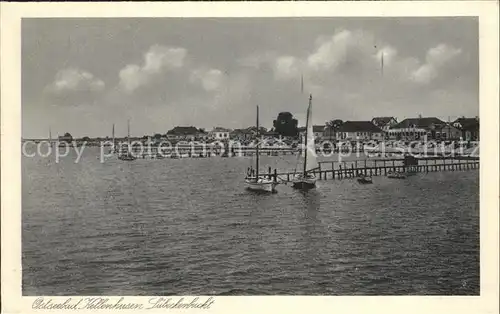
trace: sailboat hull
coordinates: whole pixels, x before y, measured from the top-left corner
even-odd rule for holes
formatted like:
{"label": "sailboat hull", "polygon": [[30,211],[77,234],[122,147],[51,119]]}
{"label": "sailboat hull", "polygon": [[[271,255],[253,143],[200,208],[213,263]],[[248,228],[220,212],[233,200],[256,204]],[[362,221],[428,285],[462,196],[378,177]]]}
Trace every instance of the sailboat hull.
{"label": "sailboat hull", "polygon": [[303,180],[305,181],[297,181],[293,182],[292,187],[296,189],[301,189],[303,190],[312,189],[316,187],[316,183],[308,180]]}
{"label": "sailboat hull", "polygon": [[277,183],[271,180],[264,179],[260,179],[257,181],[254,179],[246,179],[245,182],[246,187],[248,190],[260,192],[267,192],[272,193],[276,192],[276,189]]}
{"label": "sailboat hull", "polygon": [[316,177],[314,176],[310,176],[304,177],[301,175],[297,175],[292,182],[292,187],[298,189],[311,189],[316,187]]}

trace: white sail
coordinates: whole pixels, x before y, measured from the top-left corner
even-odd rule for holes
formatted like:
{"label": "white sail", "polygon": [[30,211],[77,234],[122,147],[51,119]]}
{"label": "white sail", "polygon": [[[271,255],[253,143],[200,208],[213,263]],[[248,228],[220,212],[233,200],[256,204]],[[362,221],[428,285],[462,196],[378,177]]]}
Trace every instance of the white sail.
{"label": "white sail", "polygon": [[305,163],[305,170],[306,172],[319,167],[317,160],[314,135],[313,129],[312,116],[312,97],[310,97],[309,108],[308,106],[307,117],[306,132],[307,142]]}

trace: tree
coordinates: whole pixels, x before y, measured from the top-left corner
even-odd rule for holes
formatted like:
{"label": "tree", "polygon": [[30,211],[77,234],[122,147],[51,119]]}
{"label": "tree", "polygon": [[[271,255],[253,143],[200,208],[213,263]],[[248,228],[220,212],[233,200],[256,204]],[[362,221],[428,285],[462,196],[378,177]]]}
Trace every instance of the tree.
{"label": "tree", "polygon": [[342,125],[343,124],[343,120],[337,119],[333,119],[335,120],[328,121],[326,124],[328,128],[334,130],[334,131],[338,131],[338,130]]}
{"label": "tree", "polygon": [[82,138],[82,141],[89,142],[90,140],[91,139],[87,136],[86,136]]}
{"label": "tree", "polygon": [[[258,133],[262,135],[263,134],[267,132],[267,129],[266,128],[261,126],[260,128],[259,126]],[[257,133],[257,127],[255,126],[253,126],[246,129],[251,132]]]}
{"label": "tree", "polygon": [[275,132],[283,136],[297,136],[298,132],[298,121],[292,117],[294,116],[289,112],[280,112],[277,117],[277,119],[273,121],[273,124]]}
{"label": "tree", "polygon": [[328,129],[330,136],[330,140],[332,137],[332,135],[338,132],[340,128],[343,124],[343,120],[339,119],[334,119],[327,122],[326,121],[326,125]]}
{"label": "tree", "polygon": [[61,142],[67,142],[69,143],[73,141],[73,138],[71,134],[70,133],[66,133],[62,136],[59,136],[58,140]]}

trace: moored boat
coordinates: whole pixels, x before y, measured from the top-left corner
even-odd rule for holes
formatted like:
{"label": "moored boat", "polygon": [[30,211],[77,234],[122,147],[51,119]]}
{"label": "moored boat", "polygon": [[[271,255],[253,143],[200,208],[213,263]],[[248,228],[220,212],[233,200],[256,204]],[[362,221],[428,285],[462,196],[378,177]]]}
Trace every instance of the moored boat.
{"label": "moored boat", "polygon": [[[272,193],[277,192],[276,187],[278,183],[275,176],[273,180],[272,178],[260,175],[259,174],[259,147],[260,143],[257,143],[256,150],[255,169],[248,169],[247,174],[245,178],[245,185],[248,190],[260,192],[270,192]],[[257,139],[259,134],[259,108],[257,105],[257,117],[256,121]]]}
{"label": "moored boat", "polygon": [[[128,144],[127,146],[127,150],[125,153],[121,151],[119,152],[118,159],[126,161],[132,161],[137,159],[137,157],[133,154],[131,150],[130,135],[130,121],[127,121],[127,129],[128,127],[127,140]],[[113,126],[113,134],[114,132],[114,124]]]}
{"label": "moored boat", "polygon": [[121,154],[118,156],[118,159],[126,161],[132,161],[137,159],[132,153],[128,152],[129,153]]}
{"label": "moored boat", "polygon": [[398,179],[405,179],[407,177],[404,173],[396,171],[391,171],[387,173],[387,177],[389,178]]}
{"label": "moored boat", "polygon": [[270,192],[276,192],[276,188],[277,184],[274,180],[263,177],[255,178],[257,177],[247,177],[245,180],[245,184],[247,189],[255,191]]}
{"label": "moored boat", "polygon": [[292,182],[292,187],[298,189],[310,189],[315,188],[316,184],[316,177],[314,174],[310,173],[306,173],[305,176],[303,174],[299,174],[295,176],[294,180]]}
{"label": "moored boat", "polygon": [[362,175],[357,178],[357,181],[362,184],[369,184],[373,183],[372,178],[373,177],[369,176]]}
{"label": "moored boat", "polygon": [[310,95],[309,100],[309,105],[307,110],[306,125],[306,133],[304,137],[304,142],[305,140],[303,151],[304,160],[302,172],[296,175],[295,176],[292,181],[292,187],[298,189],[311,189],[316,187],[316,176],[311,172],[318,168],[319,166],[316,159],[316,151],[315,142],[312,123],[312,95]]}

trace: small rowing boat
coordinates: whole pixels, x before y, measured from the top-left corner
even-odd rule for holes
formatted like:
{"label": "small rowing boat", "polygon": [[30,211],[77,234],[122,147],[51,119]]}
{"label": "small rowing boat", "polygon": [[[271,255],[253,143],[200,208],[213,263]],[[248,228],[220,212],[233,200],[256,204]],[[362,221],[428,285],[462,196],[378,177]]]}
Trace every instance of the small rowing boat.
{"label": "small rowing boat", "polygon": [[373,183],[372,178],[373,177],[362,175],[360,175],[357,179],[358,182],[362,184],[369,184]]}
{"label": "small rowing boat", "polygon": [[396,171],[389,171],[387,175],[388,178],[399,179],[406,179],[407,176],[404,173]]}

